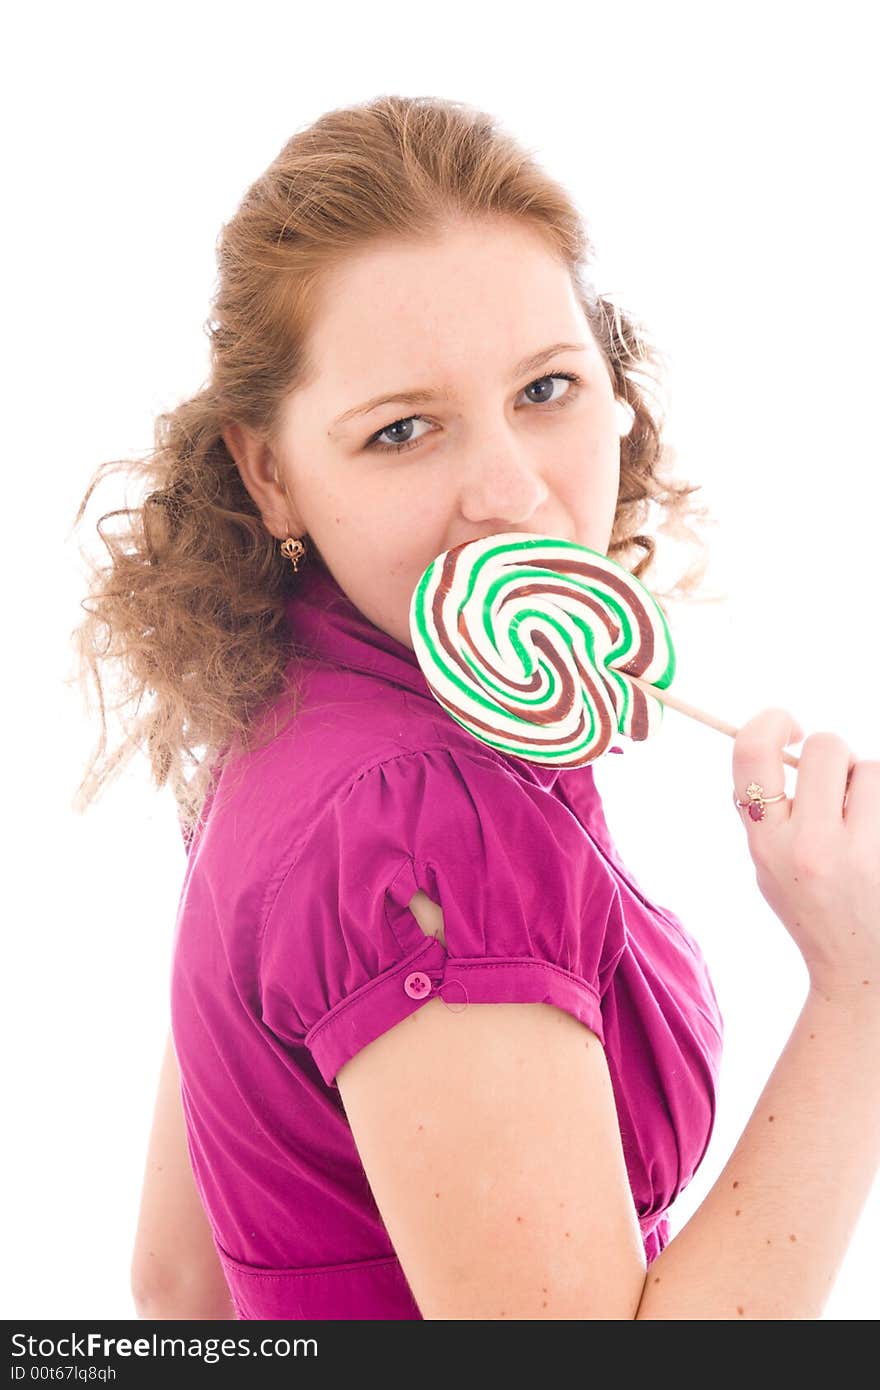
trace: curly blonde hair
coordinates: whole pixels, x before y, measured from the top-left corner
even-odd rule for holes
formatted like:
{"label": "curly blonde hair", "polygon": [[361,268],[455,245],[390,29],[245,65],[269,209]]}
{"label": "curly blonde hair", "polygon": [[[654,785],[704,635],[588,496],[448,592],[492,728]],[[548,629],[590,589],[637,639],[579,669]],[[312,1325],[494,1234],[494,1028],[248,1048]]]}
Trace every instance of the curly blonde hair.
{"label": "curly blonde hair", "polygon": [[[687,522],[707,513],[687,500],[698,489],[669,477],[675,451],[660,439],[664,418],[657,395],[666,363],[640,323],[593,289],[585,273],[595,254],[582,218],[568,194],[490,116],[459,101],[384,95],[364,104],[330,111],[291,138],[246,193],[217,240],[218,277],[209,320],[210,374],[201,390],[154,420],[154,447],[142,458],[110,460],[97,467],[72,524],[79,525],[94,488],[107,472],[123,470],[144,485],[140,503],[103,514],[95,527],[111,558],[103,568],[90,562],[86,617],[72,634],[78,664],[76,678],[86,695],[93,678],[101,715],[101,735],[72,804],[82,812],[144,743],[157,789],[171,781],[185,838],[194,830],[215,773],[235,751],[259,747],[257,715],[278,698],[297,662],[285,623],[285,600],[297,577],[264,523],[222,438],[225,425],[237,420],[272,441],[284,398],[303,381],[313,301],[323,274],[374,240],[432,235],[455,220],[513,218],[539,231],[570,274],[574,291],[613,376],[615,397],[632,412],[632,426],[620,441],[620,489],[608,553],[642,579],[654,561],[656,541],[644,530],[652,502],[661,510],[661,531],[699,546],[700,558],[664,597],[689,598],[707,571],[708,547]],[[99,663],[112,663],[119,684],[124,740],[107,758],[106,672]],[[298,700],[294,680],[281,728],[296,716]],[[111,536],[102,525],[115,516],[128,520]],[[140,712],[147,691],[153,702]],[[266,737],[278,734],[277,718]]]}

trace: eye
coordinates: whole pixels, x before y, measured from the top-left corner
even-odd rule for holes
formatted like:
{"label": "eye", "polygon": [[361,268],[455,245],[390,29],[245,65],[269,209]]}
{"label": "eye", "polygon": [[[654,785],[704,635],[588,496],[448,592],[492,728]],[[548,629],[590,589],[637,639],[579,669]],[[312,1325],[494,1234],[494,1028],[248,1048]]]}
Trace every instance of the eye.
{"label": "eye", "polygon": [[[366,441],[364,448],[380,452],[402,453],[417,446],[425,435],[390,443],[380,443],[381,436],[397,430],[399,426],[407,426],[414,421],[426,422],[420,414],[399,419],[375,432]],[[543,400],[536,403],[546,410],[553,410],[561,408],[566,405],[578,395],[582,379],[575,374],[562,372],[537,378],[522,389],[529,392],[533,387],[556,381],[565,381],[571,384],[560,398],[549,401]]]}

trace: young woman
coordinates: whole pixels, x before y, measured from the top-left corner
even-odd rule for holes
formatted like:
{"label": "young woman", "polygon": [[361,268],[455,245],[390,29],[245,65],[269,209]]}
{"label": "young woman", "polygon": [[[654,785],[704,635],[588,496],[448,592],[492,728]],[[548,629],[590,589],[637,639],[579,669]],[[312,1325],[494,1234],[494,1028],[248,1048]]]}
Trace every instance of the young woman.
{"label": "young woman", "polygon": [[647,384],[660,362],[633,320],[593,291],[584,269],[593,252],[571,199],[489,117],[453,102],[389,98],[328,114],[287,143],[222,230],[207,385],[159,421],[153,458],[138,465],[151,488],[94,584],[81,649],[95,676],[109,653],[128,674],[132,698],[155,695],[124,749],[82,788],[84,798],[144,741],[159,785],[172,781],[189,852],[174,942],[169,1039],[155,1114],[131,1281],[144,1316],[322,1319],[818,1318],[874,1178],[879,1156],[880,763],[858,762],[832,732],[806,738],[794,797],[784,796],[782,749],[804,735],[786,710],[764,710],[740,731],[733,750],[733,787],[761,891],[803,954],[811,982],[801,1015],[727,1167],[687,1226],[671,1240],[666,1212],[701,1163],[712,1133],[723,1024],[701,952],[675,915],[645,897],[613,847],[590,765],[561,771],[505,756],[471,737],[432,698],[409,639],[408,601],[427,563],[456,543],[515,530],[570,539],[648,571],[655,541],[642,531],[652,501],[684,534],[688,488],[671,482]]}

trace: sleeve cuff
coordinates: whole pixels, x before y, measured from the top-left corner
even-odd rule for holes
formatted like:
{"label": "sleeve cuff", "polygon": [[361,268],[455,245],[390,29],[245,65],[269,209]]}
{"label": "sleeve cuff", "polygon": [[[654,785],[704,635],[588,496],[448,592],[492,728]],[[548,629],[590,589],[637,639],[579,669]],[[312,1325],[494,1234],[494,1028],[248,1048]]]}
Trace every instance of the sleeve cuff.
{"label": "sleeve cuff", "polygon": [[[599,994],[588,981],[551,963],[532,958],[486,957],[468,960],[448,955],[440,941],[427,937],[425,943],[399,963],[343,999],[308,1031],[304,1039],[326,1084],[334,1086],[337,1070],[362,1048],[418,1009],[425,999],[439,995],[448,1005],[500,1002],[549,1003],[573,1015],[593,1031],[605,1046]],[[410,981],[411,976],[427,977],[430,989],[423,980]],[[425,989],[422,997],[415,997],[419,988]],[[407,981],[416,993],[408,992]]]}

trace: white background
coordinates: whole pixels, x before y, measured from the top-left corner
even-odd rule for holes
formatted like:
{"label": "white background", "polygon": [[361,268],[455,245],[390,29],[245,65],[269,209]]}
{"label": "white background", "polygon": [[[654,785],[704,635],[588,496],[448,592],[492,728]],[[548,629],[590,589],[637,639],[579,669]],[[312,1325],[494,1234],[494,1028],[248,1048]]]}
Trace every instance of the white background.
{"label": "white background", "polygon": [[[2,95],[6,177],[4,357],[6,716],[8,782],[4,997],[7,1140],[3,1150],[4,1317],[134,1317],[128,1273],[157,1075],[168,1019],[170,947],[184,860],[172,796],[151,789],[145,756],[82,818],[69,805],[99,727],[71,685],[70,636],[85,589],[78,543],[93,545],[96,516],[126,501],[117,482],[105,483],[77,535],[70,534],[75,509],[97,464],[150,448],[153,416],[197,389],[205,377],[214,239],[245,189],[291,135],[326,110],[388,92],[462,99],[494,113],[572,192],[599,247],[599,282],[645,320],[671,360],[669,437],[679,450],[679,475],[699,483],[716,519],[706,593],[727,594],[724,603],[672,608],[680,696],[737,724],[770,704],[788,707],[808,730],[834,729],[860,757],[876,757],[878,442],[872,412],[877,370],[876,79],[871,7],[860,3],[465,5],[370,4],[357,13],[254,1],[234,11],[193,4],[34,6],[7,21],[8,66]],[[661,736],[596,765],[608,821],[623,857],[649,895],[678,913],[705,950],[727,1026],[716,1133],[701,1169],[671,1211],[674,1236],[720,1173],[797,1018],[807,978],[795,947],[760,895],[732,796],[731,739],[668,710]],[[880,1311],[876,1264],[880,1217],[876,1184],[825,1309],[827,1319],[875,1319]]]}

